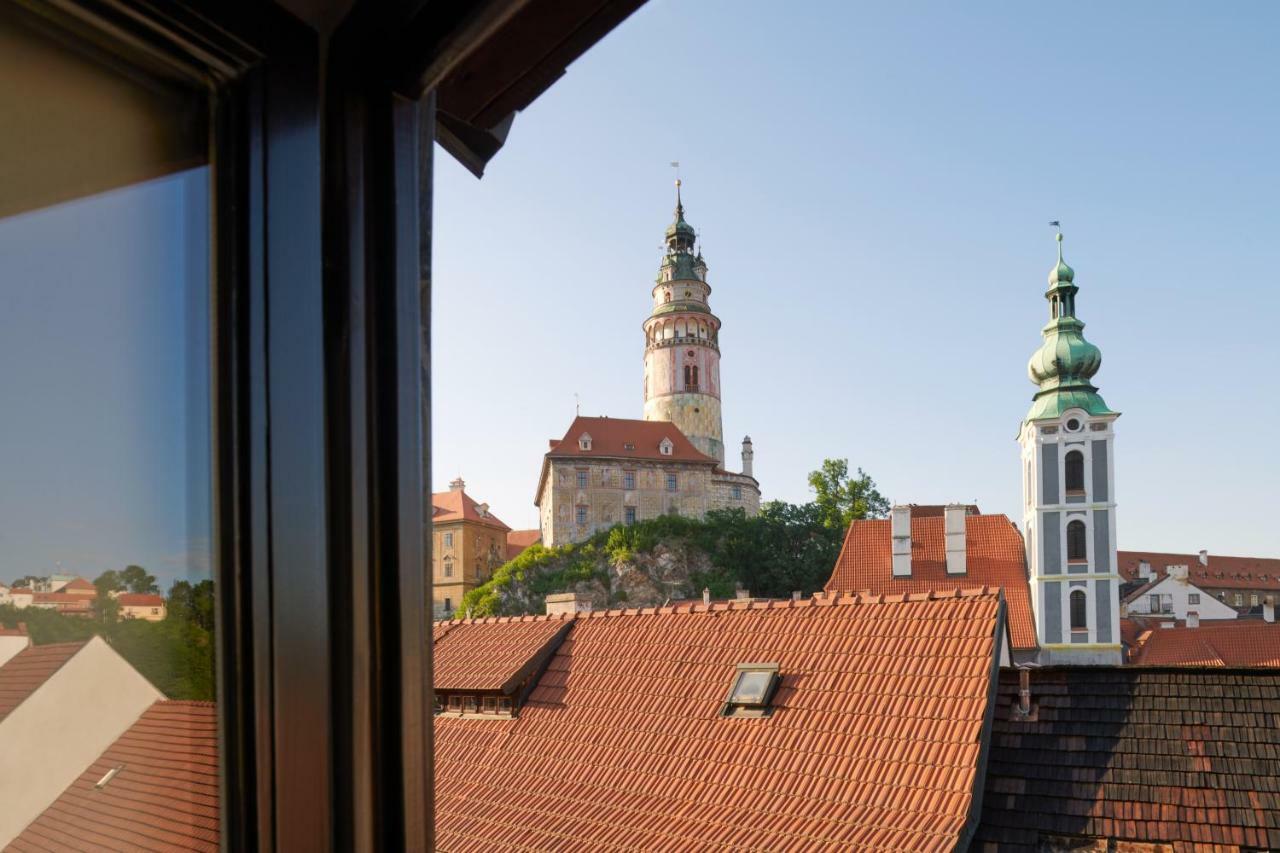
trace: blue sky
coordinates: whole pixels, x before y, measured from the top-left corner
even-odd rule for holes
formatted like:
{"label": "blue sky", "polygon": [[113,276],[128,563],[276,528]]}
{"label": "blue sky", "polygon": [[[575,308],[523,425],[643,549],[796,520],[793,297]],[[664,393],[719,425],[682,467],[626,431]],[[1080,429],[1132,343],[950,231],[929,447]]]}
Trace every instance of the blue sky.
{"label": "blue sky", "polygon": [[0,220],[0,279],[5,299],[0,315],[0,385],[4,424],[0,432],[0,578],[5,583],[25,574],[76,573],[92,579],[105,570],[140,564],[157,576],[165,592],[173,579],[209,576],[208,283],[208,170],[202,169]]}
{"label": "blue sky", "polygon": [[726,441],[751,434],[765,498],[806,501],[805,475],[825,457],[848,457],[896,501],[976,500],[985,511],[1019,516],[1020,484],[1016,432],[1033,390],[1025,371],[1048,313],[1043,293],[1055,250],[1048,219],[1061,219],[1087,337],[1104,352],[1097,384],[1120,418],[1116,451],[1119,545],[1123,548],[1280,556],[1275,485],[1280,479],[1276,251],[1280,220],[1280,74],[1273,59],[1280,7],[1269,3],[896,4],[650,1],[516,120],[508,143],[479,182],[444,155],[437,160],[433,337],[434,488],[461,473],[473,494],[514,527],[536,526],[533,492],[547,438],[564,434],[579,393],[584,415],[641,416],[642,320],[672,205],[671,159],[682,161],[688,219],[701,232],[721,335]]}

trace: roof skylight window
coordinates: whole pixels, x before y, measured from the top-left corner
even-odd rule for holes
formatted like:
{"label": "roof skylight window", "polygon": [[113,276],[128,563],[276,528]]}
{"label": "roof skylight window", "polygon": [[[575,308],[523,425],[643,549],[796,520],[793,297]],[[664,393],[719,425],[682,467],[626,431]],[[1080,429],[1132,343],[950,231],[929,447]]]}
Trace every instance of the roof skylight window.
{"label": "roof skylight window", "polygon": [[721,715],[727,717],[757,718],[771,716],[772,710],[771,701],[780,682],[779,667],[777,663],[738,664],[728,696],[721,711]]}

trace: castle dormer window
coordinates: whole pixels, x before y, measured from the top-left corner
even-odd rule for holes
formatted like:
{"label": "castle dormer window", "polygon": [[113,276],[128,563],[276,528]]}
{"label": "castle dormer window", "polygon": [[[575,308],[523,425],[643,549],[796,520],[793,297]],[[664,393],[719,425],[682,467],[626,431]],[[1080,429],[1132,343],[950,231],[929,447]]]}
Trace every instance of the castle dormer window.
{"label": "castle dormer window", "polygon": [[672,441],[668,438],[664,438],[660,444],[659,448],[661,454],[669,456],[672,455],[674,446]]}
{"label": "castle dormer window", "polygon": [[590,451],[592,448],[592,437],[587,433],[583,433],[578,440],[580,451]]}

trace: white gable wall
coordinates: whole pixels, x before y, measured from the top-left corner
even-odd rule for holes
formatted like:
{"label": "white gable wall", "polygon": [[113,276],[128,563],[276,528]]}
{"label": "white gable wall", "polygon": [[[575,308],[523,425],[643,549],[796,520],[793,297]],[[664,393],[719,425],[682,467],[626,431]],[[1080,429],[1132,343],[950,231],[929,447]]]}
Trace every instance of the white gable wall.
{"label": "white gable wall", "polygon": [[[1144,615],[1153,613],[1151,595],[1169,596],[1172,609],[1172,618],[1186,620],[1188,609],[1197,612],[1201,620],[1227,619],[1237,618],[1237,611],[1189,582],[1176,577],[1168,577],[1148,589],[1128,603],[1127,612],[1132,615]],[[1189,602],[1189,595],[1199,595],[1199,602],[1194,604]]]}
{"label": "white gable wall", "polygon": [[0,848],[7,845],[40,814],[155,702],[165,697],[99,637],[92,639],[0,723],[0,839]]}

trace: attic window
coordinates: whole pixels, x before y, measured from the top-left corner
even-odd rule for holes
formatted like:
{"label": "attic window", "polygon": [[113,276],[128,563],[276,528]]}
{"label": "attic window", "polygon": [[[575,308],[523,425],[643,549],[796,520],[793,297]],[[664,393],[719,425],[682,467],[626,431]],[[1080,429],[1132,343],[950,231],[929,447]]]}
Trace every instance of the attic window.
{"label": "attic window", "polygon": [[731,688],[721,711],[721,716],[727,717],[750,718],[769,717],[772,712],[771,702],[780,680],[778,663],[763,663],[761,664],[738,664]]}
{"label": "attic window", "polygon": [[590,451],[592,448],[592,439],[590,435],[585,432],[579,439],[579,449],[583,451]]}
{"label": "attic window", "polygon": [[672,455],[673,448],[673,444],[668,438],[664,438],[660,444],[660,453],[663,455]]}
{"label": "attic window", "polygon": [[624,444],[624,450],[633,451],[636,449],[634,443],[628,442]]}

